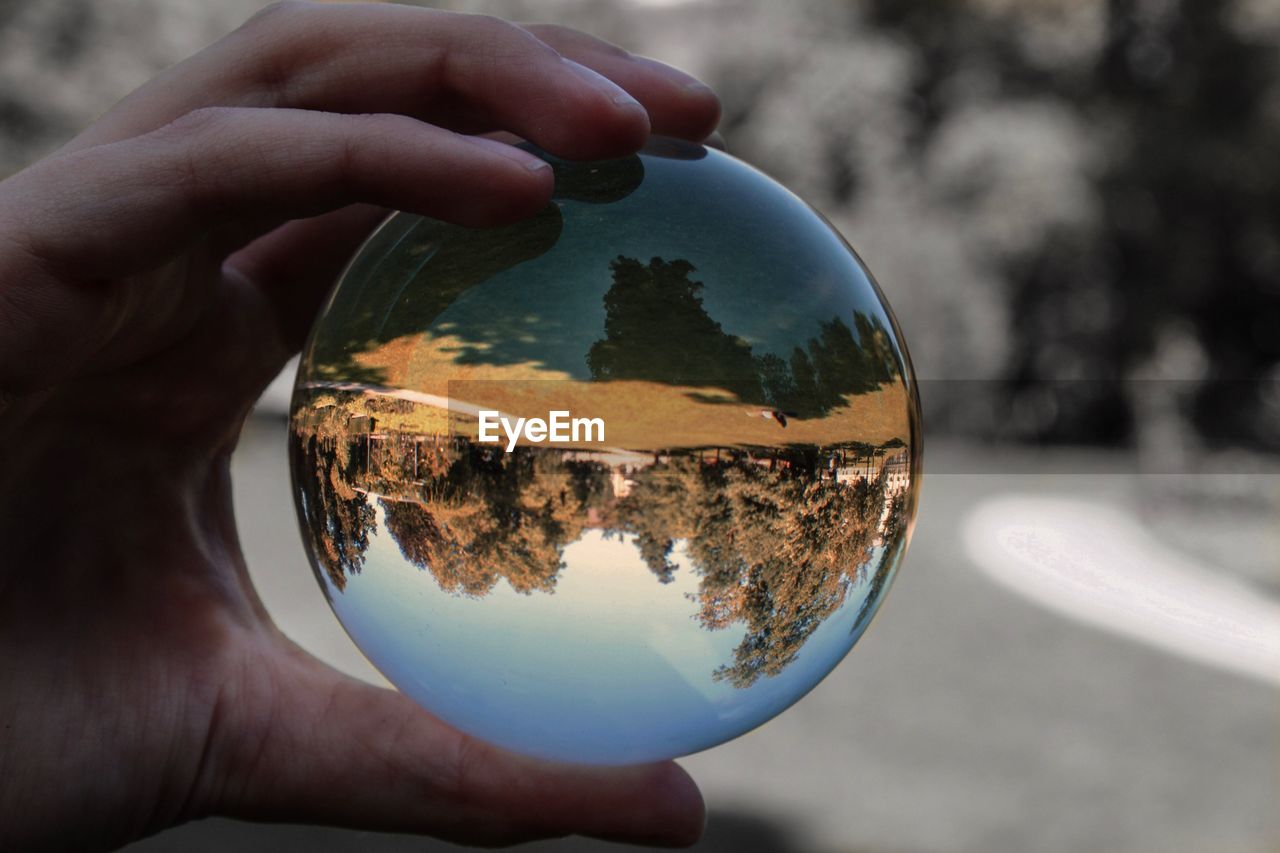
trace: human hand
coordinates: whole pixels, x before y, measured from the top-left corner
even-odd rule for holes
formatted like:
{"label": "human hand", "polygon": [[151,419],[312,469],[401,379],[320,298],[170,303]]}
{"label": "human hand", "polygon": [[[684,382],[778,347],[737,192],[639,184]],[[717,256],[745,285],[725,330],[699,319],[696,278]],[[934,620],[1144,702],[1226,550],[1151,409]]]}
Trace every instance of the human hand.
{"label": "human hand", "polygon": [[701,831],[703,807],[695,785],[673,762],[626,769],[572,767],[515,756],[454,731],[400,695],[345,678],[293,644],[273,625],[252,588],[235,533],[228,460],[251,402],[300,344],[321,300],[354,249],[390,206],[469,225],[499,224],[537,212],[550,198],[552,174],[523,151],[463,135],[507,130],[567,159],[616,157],[635,151],[651,131],[698,140],[711,133],[719,113],[715,95],[685,75],[573,31],[406,7],[292,3],[272,7],[236,32],[138,90],[59,152],[0,184],[0,534],[6,546],[0,570],[0,850],[104,848],[209,813],[418,832],[471,843],[505,843],[573,832],[650,843],[690,844]]}

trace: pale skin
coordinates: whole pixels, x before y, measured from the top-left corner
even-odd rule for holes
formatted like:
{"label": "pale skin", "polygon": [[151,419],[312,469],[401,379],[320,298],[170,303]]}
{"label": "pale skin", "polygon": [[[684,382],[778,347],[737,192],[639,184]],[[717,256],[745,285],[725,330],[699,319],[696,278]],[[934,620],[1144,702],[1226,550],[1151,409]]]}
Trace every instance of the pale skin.
{"label": "pale skin", "polygon": [[515,221],[548,203],[553,176],[523,152],[466,135],[507,131],[572,160],[621,156],[637,149],[651,131],[700,141],[713,131],[720,111],[714,94],[683,73],[568,29],[404,7],[292,3],[273,7],[231,35],[137,90],[60,151],[0,184],[0,650],[0,850],[109,848],[192,818],[213,814],[423,833],[468,843],[501,844],[572,833],[655,844],[689,845],[701,834],[704,811],[696,785],[674,762],[627,768],[588,768],[534,761],[474,741],[395,693],[349,679],[307,653],[277,630],[254,592],[236,536],[228,462],[242,422],[258,393],[299,346],[319,303],[350,254],[389,207],[477,226]]}

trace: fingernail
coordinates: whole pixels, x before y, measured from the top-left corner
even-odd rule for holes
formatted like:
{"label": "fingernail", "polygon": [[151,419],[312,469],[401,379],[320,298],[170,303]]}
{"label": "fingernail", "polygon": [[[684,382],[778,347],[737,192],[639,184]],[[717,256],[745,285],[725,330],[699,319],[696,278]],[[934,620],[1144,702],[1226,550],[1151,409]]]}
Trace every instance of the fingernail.
{"label": "fingernail", "polygon": [[527,152],[496,140],[475,136],[465,136],[467,140],[481,148],[505,157],[521,165],[526,169],[533,172],[551,168],[551,164]]}
{"label": "fingernail", "polygon": [[570,68],[581,77],[590,82],[610,98],[613,103],[617,106],[644,109],[640,102],[613,81],[593,70],[570,59],[563,58]]}

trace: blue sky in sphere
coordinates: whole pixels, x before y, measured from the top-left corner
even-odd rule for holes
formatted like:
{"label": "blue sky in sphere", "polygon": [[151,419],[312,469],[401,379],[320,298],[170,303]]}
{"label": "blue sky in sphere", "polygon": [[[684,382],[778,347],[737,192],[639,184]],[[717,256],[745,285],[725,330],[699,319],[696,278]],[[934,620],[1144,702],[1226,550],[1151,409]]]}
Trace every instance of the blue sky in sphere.
{"label": "blue sky in sphere", "polygon": [[[644,563],[631,538],[592,528],[564,550],[564,564],[553,593],[518,594],[503,580],[483,598],[472,598],[443,591],[431,575],[405,560],[386,528],[382,508],[377,506],[377,532],[372,532],[363,571],[350,577],[344,591],[331,589],[333,608],[359,647],[400,689],[455,726],[509,749],[549,758],[596,763],[632,763],[687,754],[727,740],[771,718],[808,691],[842,658],[858,636],[850,630],[873,577],[851,588],[843,605],[813,632],[795,660],[780,673],[741,689],[712,677],[718,666],[729,664],[745,630],[738,624],[712,632],[696,622],[698,576],[679,542],[671,555],[678,568],[671,583],[662,585]],[[883,558],[883,549],[873,549],[872,566]]]}

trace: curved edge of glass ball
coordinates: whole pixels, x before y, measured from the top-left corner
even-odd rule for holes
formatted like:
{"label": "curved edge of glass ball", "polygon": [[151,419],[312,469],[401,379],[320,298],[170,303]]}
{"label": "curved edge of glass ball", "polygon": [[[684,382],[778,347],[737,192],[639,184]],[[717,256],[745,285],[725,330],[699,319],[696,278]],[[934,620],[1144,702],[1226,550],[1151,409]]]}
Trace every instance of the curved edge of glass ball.
{"label": "curved edge of glass ball", "polygon": [[[644,183],[646,159],[682,161],[714,160],[753,173],[800,204],[834,235],[857,264],[888,322],[890,333],[903,361],[902,378],[905,396],[910,487],[906,494],[906,525],[897,560],[908,546],[916,520],[922,471],[923,443],[919,390],[903,334],[882,290],[865,263],[840,232],[821,213],[757,169],[723,152],[690,142],[654,137],[636,156],[609,161],[581,163],[566,162],[526,144],[521,146],[552,162],[556,175],[555,199],[607,206],[625,198]],[[746,733],[800,699],[834,668],[834,664],[816,680],[790,697],[784,705],[750,726],[708,739],[691,748],[619,757],[579,754],[557,748],[542,749],[503,738],[468,725],[468,721],[443,713],[431,699],[416,698],[421,704],[466,731],[504,747],[540,757],[603,764],[629,763],[674,757],[705,749]],[[300,463],[304,454],[295,450],[291,455],[299,515],[312,564],[323,589],[333,605],[334,574],[321,567],[323,562],[309,533],[314,530],[314,519],[307,516],[305,498],[296,486],[300,478],[310,475]],[[368,237],[332,291],[322,317],[332,309],[339,291],[352,279],[361,262],[387,233],[422,219],[411,214],[393,213]],[[314,352],[322,324],[317,323],[306,345],[295,388],[293,411],[295,420],[308,403],[309,392],[303,387],[316,378],[307,357]],[[879,609],[897,567],[895,561],[870,615]],[[339,616],[354,640],[357,636],[340,612]],[[373,662],[386,673],[383,663]],[[390,678],[399,685],[404,679]]]}

